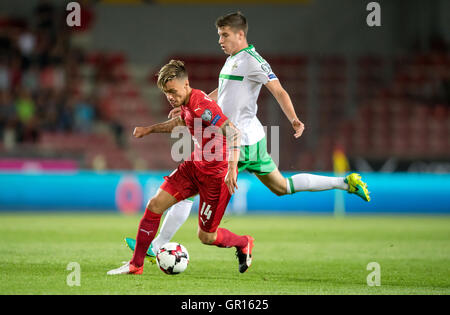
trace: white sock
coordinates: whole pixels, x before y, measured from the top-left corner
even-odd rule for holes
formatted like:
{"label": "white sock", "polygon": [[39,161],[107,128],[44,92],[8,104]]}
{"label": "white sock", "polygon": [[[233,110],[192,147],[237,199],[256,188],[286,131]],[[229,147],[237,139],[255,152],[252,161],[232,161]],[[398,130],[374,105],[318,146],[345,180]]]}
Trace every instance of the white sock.
{"label": "white sock", "polygon": [[348,190],[348,184],[344,182],[345,177],[332,177],[316,175],[308,174],[297,174],[287,179],[287,193],[290,194],[300,191],[321,191],[335,189]]}
{"label": "white sock", "polygon": [[193,201],[185,199],[172,206],[167,212],[165,216],[164,220],[158,235],[152,242],[153,250],[156,254],[159,249],[164,245],[169,242],[178,230],[184,223],[187,219],[190,213],[191,209],[193,205]]}

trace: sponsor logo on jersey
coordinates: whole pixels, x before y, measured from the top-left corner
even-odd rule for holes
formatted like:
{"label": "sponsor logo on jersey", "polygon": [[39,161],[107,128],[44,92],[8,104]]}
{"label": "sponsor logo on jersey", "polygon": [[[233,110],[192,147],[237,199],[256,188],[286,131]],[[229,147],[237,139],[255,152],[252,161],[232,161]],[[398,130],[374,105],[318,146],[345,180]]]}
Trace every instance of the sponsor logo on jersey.
{"label": "sponsor logo on jersey", "polygon": [[216,124],[219,120],[221,117],[220,115],[216,115],[211,122],[212,125],[216,125]]}
{"label": "sponsor logo on jersey", "polygon": [[205,109],[205,110],[201,116],[202,119],[207,122],[211,121],[212,117],[212,113],[209,109]]}
{"label": "sponsor logo on jersey", "polygon": [[277,78],[275,74],[271,73],[273,74],[268,75],[269,80],[270,79],[274,79]]}

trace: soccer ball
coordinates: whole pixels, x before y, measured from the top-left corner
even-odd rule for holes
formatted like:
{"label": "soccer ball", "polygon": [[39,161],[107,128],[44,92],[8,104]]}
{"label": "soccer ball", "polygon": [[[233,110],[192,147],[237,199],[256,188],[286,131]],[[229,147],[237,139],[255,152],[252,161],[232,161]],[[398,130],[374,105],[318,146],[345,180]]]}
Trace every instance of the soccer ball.
{"label": "soccer ball", "polygon": [[172,275],[181,273],[187,268],[189,261],[189,255],[187,249],[183,245],[174,242],[170,242],[161,247],[158,252],[156,256],[156,260],[159,267],[164,273]]}

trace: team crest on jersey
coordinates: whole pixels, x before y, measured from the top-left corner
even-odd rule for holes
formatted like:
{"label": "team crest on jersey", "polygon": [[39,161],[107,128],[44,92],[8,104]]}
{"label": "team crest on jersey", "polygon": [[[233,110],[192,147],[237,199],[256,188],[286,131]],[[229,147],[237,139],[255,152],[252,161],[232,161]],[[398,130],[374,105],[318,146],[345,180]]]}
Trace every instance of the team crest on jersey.
{"label": "team crest on jersey", "polygon": [[270,73],[272,71],[270,65],[267,63],[263,63],[265,64],[261,64],[261,66],[262,70],[266,72],[266,73]]}
{"label": "team crest on jersey", "polygon": [[232,67],[232,70],[236,69],[238,66],[237,62],[235,62]]}
{"label": "team crest on jersey", "polygon": [[205,110],[201,116],[202,120],[206,121],[207,122],[211,121],[212,117],[212,113],[209,109],[205,109]]}

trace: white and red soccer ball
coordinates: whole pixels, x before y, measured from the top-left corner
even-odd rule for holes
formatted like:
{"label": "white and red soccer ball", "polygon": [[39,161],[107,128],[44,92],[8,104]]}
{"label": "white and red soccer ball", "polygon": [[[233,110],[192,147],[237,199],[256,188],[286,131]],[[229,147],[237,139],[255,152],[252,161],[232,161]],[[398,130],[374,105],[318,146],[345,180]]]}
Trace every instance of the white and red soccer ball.
{"label": "white and red soccer ball", "polygon": [[187,249],[183,245],[174,242],[170,242],[161,247],[156,255],[156,260],[159,267],[164,273],[172,275],[182,273],[187,268],[189,261],[189,255]]}

